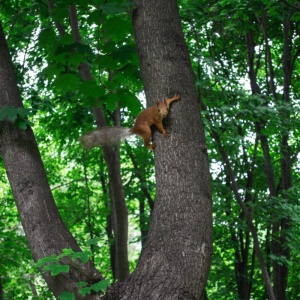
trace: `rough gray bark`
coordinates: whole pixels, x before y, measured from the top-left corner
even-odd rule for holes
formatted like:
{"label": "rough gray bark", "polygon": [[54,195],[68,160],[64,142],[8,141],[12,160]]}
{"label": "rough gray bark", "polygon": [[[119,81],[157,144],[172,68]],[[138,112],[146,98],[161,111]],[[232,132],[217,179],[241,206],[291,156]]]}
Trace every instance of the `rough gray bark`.
{"label": "rough gray bark", "polygon": [[155,100],[173,96],[177,93],[181,95],[182,100],[173,104],[166,122],[166,128],[172,133],[168,139],[155,134],[157,145],[155,152],[156,183],[157,193],[148,238],[137,267],[125,282],[119,286],[121,296],[113,296],[114,290],[109,291],[107,298],[112,299],[200,299],[204,291],[210,267],[212,248],[212,214],[210,181],[207,155],[204,134],[194,84],[194,77],[182,31],[176,0],[146,1],[138,0],[133,15],[133,22],[142,75],[148,106],[154,105]]}
{"label": "rough gray bark", "polygon": [[[0,123],[0,153],[3,159],[7,174],[25,233],[28,240],[33,259],[36,261],[40,258],[54,254],[60,254],[63,248],[71,248],[75,251],[81,251],[76,242],[62,220],[52,196],[38,148],[31,128],[29,127],[24,131],[16,128],[12,122],[6,120]],[[69,273],[62,273],[56,276],[51,276],[48,272],[42,274],[51,290],[56,297],[63,291],[76,292],[76,299],[84,299],[77,291],[76,281],[96,282],[102,279],[100,275],[90,262],[84,264],[77,262],[76,263],[68,261],[72,265]],[[4,106],[22,107],[22,103],[19,91],[14,74],[11,60],[5,38],[4,33],[0,23],[0,109]],[[98,299],[97,294],[88,299]]]}

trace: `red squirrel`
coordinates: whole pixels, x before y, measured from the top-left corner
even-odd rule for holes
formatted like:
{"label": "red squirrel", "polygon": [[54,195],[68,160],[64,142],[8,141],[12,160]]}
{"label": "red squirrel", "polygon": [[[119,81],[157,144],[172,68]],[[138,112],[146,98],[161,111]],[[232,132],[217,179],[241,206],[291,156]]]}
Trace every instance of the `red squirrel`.
{"label": "red squirrel", "polygon": [[143,138],[144,142],[144,146],[148,148],[153,151],[156,145],[153,141],[150,145],[150,141],[152,136],[151,125],[155,125],[165,138],[169,135],[166,131],[163,126],[162,121],[168,114],[170,104],[174,101],[180,100],[180,96],[176,94],[173,98],[169,98],[161,102],[158,100],[156,105],[145,109],[138,115],[134,124],[133,128],[127,128],[119,126],[109,127],[103,127],[96,130],[87,133],[80,138],[80,142],[85,149],[90,149],[97,146],[104,146],[118,144],[122,140],[133,134],[139,135]]}

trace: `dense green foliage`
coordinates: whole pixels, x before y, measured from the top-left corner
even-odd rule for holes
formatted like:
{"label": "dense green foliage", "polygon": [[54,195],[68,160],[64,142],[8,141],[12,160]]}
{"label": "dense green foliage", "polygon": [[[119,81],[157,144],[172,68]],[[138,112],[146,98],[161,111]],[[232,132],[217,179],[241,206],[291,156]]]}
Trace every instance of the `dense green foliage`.
{"label": "dense green foliage", "polygon": [[[287,300],[300,298],[299,277],[299,168],[299,64],[300,42],[299,38],[300,10],[297,1],[219,1],[181,0],[179,4],[184,29],[195,74],[199,100],[205,125],[213,186],[214,228],[214,255],[207,289],[208,299],[237,299],[244,279],[252,299],[266,299],[266,293],[260,267],[255,256],[252,237],[237,199],[241,198],[250,212],[257,231],[265,262],[272,279],[275,262],[288,268]],[[80,136],[95,126],[92,111],[94,105],[104,106],[108,123],[112,124],[116,106],[120,111],[122,125],[129,127],[142,107],[138,98],[142,98],[142,85],[130,18],[132,3],[124,1],[77,1],[81,42],[73,42],[68,16],[68,6],[73,1],[57,1],[51,12],[43,1],[18,1],[5,1],[0,4],[0,17],[13,59],[20,89],[26,110],[18,112],[6,108],[0,112],[0,117],[9,116],[20,121],[19,127],[26,126],[28,116],[33,127],[56,202],[64,221],[83,249],[92,251],[91,257],[101,272],[111,280],[109,246],[113,241],[107,230],[107,216],[109,212],[108,179],[101,149],[84,152],[77,141]],[[37,292],[41,300],[51,297],[32,261],[3,168],[0,164],[0,242],[0,276],[5,299],[32,299]],[[153,155],[143,148],[140,140],[134,139],[121,145],[121,169],[130,221],[129,238],[131,268],[133,271],[141,247],[140,232],[146,230],[150,216],[149,202],[155,198],[155,188]],[[82,82],[78,70],[81,62],[87,63],[91,69],[93,80]],[[287,187],[283,183],[287,174],[283,166],[289,157],[291,181]],[[272,251],[274,241],[280,240],[283,250],[289,249],[281,255]],[[286,44],[288,38],[289,59],[286,67],[284,54]],[[266,139],[271,163],[271,170],[267,170]],[[273,194],[269,177],[273,178],[275,189]],[[288,23],[288,37],[283,32]],[[276,232],[276,224],[281,224]]]}
{"label": "dense green foliage", "polygon": [[[214,299],[239,298],[238,289],[239,276],[244,276],[253,299],[262,299],[266,298],[260,270],[255,259],[253,243],[237,200],[241,197],[251,213],[258,232],[260,244],[271,276],[275,276],[271,264],[285,265],[289,270],[287,293],[289,299],[295,299],[299,297],[300,290],[294,285],[299,263],[299,233],[297,229],[299,222],[299,91],[298,77],[299,35],[299,9],[295,1],[226,1],[185,1],[182,10],[182,15],[197,80],[198,91],[208,135],[207,134],[213,179],[214,215],[214,259],[208,289],[208,296]],[[272,244],[282,237],[282,249],[290,249],[290,256],[272,253]],[[282,227],[276,233],[274,229],[279,222]],[[288,185],[283,184],[288,176],[292,177]],[[271,166],[266,165],[269,153]],[[289,164],[287,173],[284,167],[284,163]],[[289,225],[283,227],[284,222]]]}

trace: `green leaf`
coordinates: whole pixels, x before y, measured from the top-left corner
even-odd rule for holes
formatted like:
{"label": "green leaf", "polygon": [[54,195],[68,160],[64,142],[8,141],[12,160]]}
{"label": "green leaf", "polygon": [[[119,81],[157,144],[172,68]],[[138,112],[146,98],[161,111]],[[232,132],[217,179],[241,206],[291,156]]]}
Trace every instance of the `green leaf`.
{"label": "green leaf", "polygon": [[17,127],[23,130],[26,130],[27,126],[33,126],[33,123],[28,120],[24,119],[26,120],[23,120],[19,119],[21,120],[16,120],[16,122],[15,123]]}
{"label": "green leaf", "polygon": [[62,251],[64,254],[68,254],[69,255],[75,252],[74,251],[72,248],[63,248]]}
{"label": "green leaf", "polygon": [[101,98],[101,103],[104,102],[109,110],[112,111],[114,111],[116,107],[116,103],[121,101],[120,96],[115,93],[111,93],[106,95]]}
{"label": "green leaf", "polygon": [[69,266],[67,265],[63,265],[58,263],[56,264],[52,264],[48,265],[43,268],[46,271],[51,271],[51,275],[54,276],[55,276],[63,272],[68,273],[69,271]]}
{"label": "green leaf", "polygon": [[90,106],[94,106],[96,101],[97,100],[102,98],[105,94],[105,88],[102,86],[98,85],[95,81],[91,80],[87,80],[78,85],[79,98],[80,97],[84,98],[83,99],[83,104]]}
{"label": "green leaf", "polygon": [[101,98],[102,101],[106,103],[107,107],[110,111],[114,111],[115,109],[116,103],[118,102],[120,107],[122,108],[126,108],[135,116],[137,116],[141,110],[141,104],[137,97],[132,93],[131,93],[126,90],[121,89],[117,91],[117,93],[108,94]]}
{"label": "green leaf", "polygon": [[55,79],[54,84],[58,90],[59,89],[60,89],[64,91],[74,91],[77,87],[77,86],[80,82],[80,80],[78,76],[71,74],[63,74],[61,75]]}
{"label": "green leaf", "polygon": [[84,263],[86,263],[88,261],[89,257],[89,255],[92,253],[89,251],[85,251],[81,252],[75,252],[72,256],[72,260],[74,260],[78,258],[79,259]]}
{"label": "green leaf", "polygon": [[99,238],[95,238],[91,239],[87,241],[87,245],[93,245],[98,243],[101,239]]}
{"label": "green leaf", "polygon": [[51,80],[57,76],[61,74],[61,73],[64,69],[63,66],[56,64],[52,65],[49,65],[43,69],[42,74],[44,74],[49,78],[47,79]]}
{"label": "green leaf", "polygon": [[56,39],[56,35],[54,31],[51,29],[45,29],[44,31],[43,29],[39,35],[39,42],[41,46],[41,47],[48,48],[50,43],[50,46],[52,42]]}
{"label": "green leaf", "polygon": [[42,258],[37,261],[36,265],[38,268],[41,267],[46,264],[56,262],[58,261],[58,258],[54,255],[50,255],[52,256],[49,256]]}
{"label": "green leaf", "polygon": [[133,93],[127,92],[126,92],[122,98],[120,105],[122,107],[127,107],[130,112],[135,116],[136,116],[140,113],[141,109],[141,104],[139,100]]}
{"label": "green leaf", "polygon": [[68,292],[65,292],[61,293],[58,297],[59,300],[75,300],[75,295],[72,293]]}
{"label": "green leaf", "polygon": [[81,288],[79,291],[79,293],[83,296],[84,296],[91,293],[92,290],[91,287],[83,287],[85,288]]}
{"label": "green leaf", "polygon": [[15,122],[20,115],[21,119],[27,118],[30,113],[31,113],[29,109],[23,108],[22,107],[16,108],[12,106],[3,106],[0,110],[0,121],[2,121],[6,118],[8,118],[10,121]]}
{"label": "green leaf", "polygon": [[0,113],[0,121],[2,121],[6,118],[7,118],[11,121],[14,122],[17,118],[17,113],[15,108],[11,106],[5,106],[1,108]]}
{"label": "green leaf", "polygon": [[68,58],[68,62],[69,64],[74,66],[77,67],[79,66],[81,62],[86,62],[86,58],[85,58],[84,54],[79,53],[75,53]]}
{"label": "green leaf", "polygon": [[127,20],[122,19],[119,17],[113,17],[109,19],[108,19],[105,24],[105,35],[115,42],[118,42],[122,40],[127,36],[131,29],[131,23]]}
{"label": "green leaf", "polygon": [[78,281],[80,282],[77,282],[77,286],[80,288],[85,287],[87,286],[87,282],[82,281]]}
{"label": "green leaf", "polygon": [[65,34],[60,40],[60,42],[64,45],[68,45],[73,44],[73,38],[71,34]]}
{"label": "green leaf", "polygon": [[106,291],[107,287],[111,285],[110,284],[108,280],[103,280],[91,286],[91,289],[95,291],[95,292],[99,292],[100,290],[102,291]]}
{"label": "green leaf", "polygon": [[87,18],[87,22],[89,25],[100,24],[101,22],[101,15],[98,10],[96,10],[94,11],[89,13],[88,17]]}
{"label": "green leaf", "polygon": [[59,259],[63,257],[70,256],[75,252],[70,248],[66,248],[62,249],[62,251],[63,253],[57,256],[58,260]]}
{"label": "green leaf", "polygon": [[112,3],[106,3],[100,6],[100,9],[102,9],[103,14],[108,15],[116,14],[125,13],[127,12],[127,8],[132,5],[130,4],[132,3],[120,3],[114,2]]}

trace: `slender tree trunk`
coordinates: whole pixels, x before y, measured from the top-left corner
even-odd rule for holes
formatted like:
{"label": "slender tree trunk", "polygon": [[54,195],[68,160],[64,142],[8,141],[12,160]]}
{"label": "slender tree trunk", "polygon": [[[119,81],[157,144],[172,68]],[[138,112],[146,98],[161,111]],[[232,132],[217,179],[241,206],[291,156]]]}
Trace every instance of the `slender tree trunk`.
{"label": "slender tree trunk", "polygon": [[145,209],[146,203],[145,199],[149,200],[147,202],[152,213],[152,211],[154,206],[154,202],[152,198],[146,185],[145,173],[141,166],[140,168],[135,158],[128,143],[127,144],[127,149],[126,153],[130,158],[134,167],[135,175],[139,178],[140,182],[141,189],[145,197],[145,198],[144,198],[142,196],[140,200],[139,198],[139,212],[140,216],[139,218],[140,222],[140,226],[141,238],[142,247],[144,247],[147,235],[148,235],[148,217],[146,217],[145,213]]}
{"label": "slender tree trunk", "polygon": [[127,154],[130,158],[134,167],[134,170],[136,175],[139,179],[141,187],[141,189],[146,199],[150,209],[152,211],[154,207],[154,201],[151,196],[147,187],[145,184],[146,182],[144,169],[143,171],[141,166],[140,168],[129,146],[127,142],[127,150],[126,152]]}
{"label": "slender tree trunk", "polygon": [[34,297],[34,298],[38,298],[39,296],[35,285],[34,278],[35,278],[34,274],[31,274],[30,277],[30,288],[32,293]]}
{"label": "slender tree trunk", "polygon": [[267,83],[268,91],[270,91],[274,99],[277,99],[277,95],[276,91],[275,80],[273,65],[271,53],[271,48],[269,44],[268,32],[267,27],[267,23],[268,17],[266,8],[262,8],[262,27],[265,44],[265,55],[266,75],[266,80],[270,80]]}
{"label": "slender tree trunk", "polygon": [[[115,243],[113,235],[112,220],[112,216],[110,212],[106,217],[106,226],[105,228],[108,239],[109,245],[110,262],[113,279],[116,280],[115,256]],[[105,168],[101,167],[100,174],[100,180],[103,194],[105,195],[105,205],[108,209],[109,205],[109,202],[108,197],[109,199],[107,188],[107,184],[105,178],[105,173],[103,169]],[[102,155],[100,155],[100,166],[104,166],[104,159]]]}
{"label": "slender tree trunk", "polygon": [[[25,233],[28,240],[33,259],[36,261],[41,258],[55,254],[60,254],[62,249],[67,248],[71,248],[75,251],[81,251],[73,237],[63,222],[53,199],[38,148],[31,128],[28,125],[25,131],[16,128],[14,124],[8,120],[0,122],[0,153],[3,159],[7,174]],[[57,275],[52,277],[49,272],[42,273],[50,289],[56,297],[63,291],[71,291],[76,293],[76,299],[84,299],[81,295],[77,293],[77,287],[76,282],[80,281],[95,282],[103,279],[90,262],[84,264],[77,262],[71,262],[67,258],[63,261],[71,264],[70,272]],[[19,91],[14,74],[11,60],[2,28],[0,23],[0,109],[4,106],[23,107]],[[93,295],[89,299],[97,299],[99,296]]]}
{"label": "slender tree trunk", "polygon": [[[107,165],[109,180],[109,191],[111,207],[111,218],[115,241],[115,266],[115,280],[123,281],[128,277],[129,273],[128,251],[127,247],[128,239],[128,213],[125,201],[124,191],[121,177],[120,160],[119,146],[107,146],[102,147],[104,159]],[[70,6],[69,11],[70,20],[74,42],[81,43],[81,41],[78,23],[76,6]],[[94,113],[97,126],[101,127],[106,125],[106,121],[102,109],[95,106]],[[93,80],[93,78],[88,65],[84,63],[80,63],[79,69],[82,80]]]}
{"label": "slender tree trunk", "polygon": [[[250,298],[250,289],[249,284],[250,282],[248,274],[248,266],[249,244],[249,230],[238,230],[238,234],[236,229],[234,225],[229,224],[229,228],[232,242],[233,242],[234,254],[235,277],[236,279],[237,287],[239,298],[245,300]],[[232,197],[226,197],[226,203],[228,203],[228,208],[225,212],[229,220],[231,213],[231,207]],[[226,184],[230,190],[232,186],[230,176],[226,175]],[[241,214],[239,218],[244,219],[244,214]],[[244,239],[247,241],[244,246]]]}
{"label": "slender tree trunk", "polygon": [[[291,48],[293,36],[292,32],[290,16],[284,20],[283,26],[284,36],[283,71],[284,78],[283,95],[283,100],[286,104],[290,104],[290,86],[293,67],[292,62]],[[280,162],[281,168],[281,186],[283,193],[283,198],[288,201],[288,197],[285,192],[292,187],[292,173],[290,156],[291,158],[290,147],[288,143],[289,135],[288,131],[284,130],[282,133],[281,144],[280,146],[281,150],[281,158]],[[290,258],[290,253],[287,231],[289,228],[290,219],[284,218],[277,223],[276,231],[273,229],[274,239],[272,245],[272,252],[277,256],[284,256],[288,261]],[[285,264],[280,264],[274,260],[273,265],[274,291],[277,299],[283,300],[286,299],[286,291],[289,267]],[[283,111],[282,116],[283,122],[288,122],[290,118],[289,113]]]}
{"label": "slender tree trunk", "polygon": [[[260,139],[261,145],[263,152],[264,158],[264,162],[266,178],[270,193],[270,197],[276,197],[277,195],[274,176],[272,168],[272,164],[267,136],[261,133],[264,126],[263,120],[255,124],[258,136]],[[246,43],[248,54],[248,60],[249,74],[251,89],[253,95],[260,94],[260,89],[257,82],[256,77],[256,71],[254,66],[255,56],[254,58],[255,48],[255,44],[253,39],[253,35],[251,31],[249,31],[246,36]],[[268,270],[266,266],[263,262],[264,267],[262,268],[264,276],[266,287],[267,292],[269,299],[276,299],[269,275]],[[263,261],[263,257],[261,252],[261,260]],[[255,250],[257,252],[256,247]]]}
{"label": "slender tree trunk", "polygon": [[112,227],[114,232],[114,236],[115,264],[115,279],[120,281],[124,281],[129,275],[128,248],[127,250],[128,234],[128,215],[127,208],[125,203],[125,199],[123,187],[120,174],[119,148],[115,149],[112,147],[102,147],[104,156],[107,166],[109,178],[109,189],[111,208],[111,215]]}
{"label": "slender tree trunk", "polygon": [[[183,36],[176,0],[165,0],[159,1],[150,0],[146,1],[136,1],[136,8],[133,14],[133,24],[142,74],[148,105],[153,105],[157,100],[179,93],[182,98],[181,102],[173,103],[166,124],[167,129],[172,132],[169,139],[164,138],[159,134],[154,134],[157,144],[155,151],[156,185],[157,193],[147,241],[136,269],[123,284],[119,286],[123,299],[200,299],[204,292],[211,262],[212,244],[212,215],[210,181],[207,154],[203,129],[194,84],[194,78],[186,45]],[[113,290],[107,294],[108,299],[113,299]]]}

